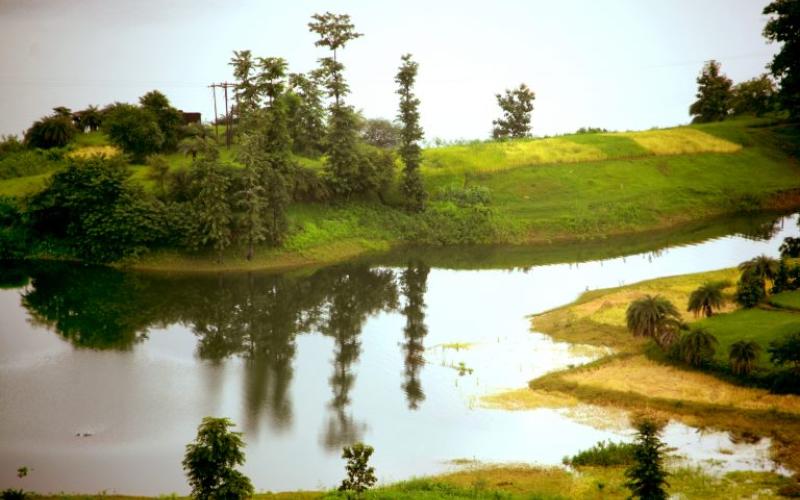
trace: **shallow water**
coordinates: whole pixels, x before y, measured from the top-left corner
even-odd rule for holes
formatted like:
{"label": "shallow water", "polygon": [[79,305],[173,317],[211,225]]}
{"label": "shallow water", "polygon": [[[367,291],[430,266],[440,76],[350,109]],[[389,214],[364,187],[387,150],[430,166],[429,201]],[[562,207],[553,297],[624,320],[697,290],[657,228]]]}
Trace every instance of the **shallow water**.
{"label": "shallow water", "polygon": [[[228,416],[238,423],[247,444],[246,471],[258,489],[285,490],[334,486],[342,476],[341,445],[360,439],[376,447],[374,462],[382,482],[446,470],[454,459],[552,464],[603,439],[630,439],[624,422],[606,426],[563,410],[501,411],[477,407],[476,397],[502,389],[522,387],[535,376],[600,356],[603,350],[557,342],[530,330],[528,315],[573,301],[583,290],[614,286],[664,276],[729,267],[762,253],[775,256],[783,237],[799,235],[794,217],[780,218],[763,240],[733,236],[631,256],[571,264],[530,265],[523,270],[452,270],[428,267],[424,260],[378,265],[359,263],[332,267],[305,274],[235,274],[197,277],[130,273],[72,265],[43,264],[2,271],[6,287],[0,293],[0,484],[40,491],[116,492],[147,494],[188,491],[179,462],[203,415]],[[772,469],[767,438],[755,444],[735,444],[725,432],[703,433],[674,422],[665,430],[665,440],[691,463],[710,464],[713,470]],[[15,469],[24,465],[33,470],[23,481],[16,479]]]}

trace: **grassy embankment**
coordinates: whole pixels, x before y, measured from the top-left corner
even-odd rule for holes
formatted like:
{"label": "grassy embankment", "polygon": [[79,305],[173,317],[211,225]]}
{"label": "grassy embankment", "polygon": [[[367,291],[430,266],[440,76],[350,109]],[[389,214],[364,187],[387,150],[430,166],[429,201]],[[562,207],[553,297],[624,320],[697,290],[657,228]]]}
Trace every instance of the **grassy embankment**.
{"label": "grassy embankment", "polygon": [[[727,430],[741,437],[754,436],[773,438],[772,457],[791,469],[800,472],[800,396],[772,394],[763,389],[738,385],[711,374],[671,364],[654,352],[647,341],[633,338],[625,327],[625,310],[631,301],[645,294],[661,294],[684,310],[691,292],[706,281],[726,280],[734,284],[739,274],[735,268],[717,271],[651,280],[628,286],[587,292],[573,303],[532,317],[532,328],[564,341],[613,347],[614,353],[593,363],[548,374],[531,382],[528,388],[492,396],[486,399],[486,405],[515,409],[524,409],[544,406],[563,407],[570,404],[585,403],[630,410],[651,412],[661,417],[676,419],[689,425]],[[728,303],[722,313],[700,320],[685,311],[683,320],[702,323],[720,341],[715,358],[724,366],[730,344],[741,339],[756,340],[765,351],[769,342],[790,331],[800,329],[800,312],[765,308],[736,310],[731,300],[735,285],[726,288]],[[762,350],[757,369],[765,372],[776,369]],[[796,294],[781,295],[772,300],[797,300]]]}
{"label": "grassy embankment", "polygon": [[[719,123],[639,132],[588,134],[504,142],[480,142],[424,150],[422,173],[431,198],[431,210],[453,210],[440,219],[426,219],[366,199],[346,204],[294,204],[290,209],[291,233],[282,249],[260,249],[252,263],[244,260],[240,249],[231,249],[223,267],[206,255],[191,256],[178,252],[156,252],[135,263],[138,267],[156,269],[232,269],[275,268],[336,261],[367,252],[386,250],[403,243],[438,244],[446,243],[533,244],[580,240],[585,241],[658,230],[747,209],[785,209],[800,206],[797,194],[784,194],[800,187],[800,166],[783,151],[797,141],[797,131],[790,125],[772,125],[762,120],[738,120]],[[476,229],[469,225],[445,227],[440,221],[448,221],[468,210],[438,199],[443,189],[453,186],[485,187],[490,192],[492,214],[480,234],[466,234]],[[39,190],[48,176],[44,174],[0,180],[0,194],[23,195]],[[74,154],[83,154],[107,146],[101,134],[85,134],[79,137]],[[145,166],[132,166],[133,178],[152,189]],[[190,158],[175,154],[168,157],[172,169],[188,166]],[[234,162],[235,148],[223,151],[222,160]],[[320,169],[321,160],[299,159],[307,166]]]}
{"label": "grassy embankment", "polygon": [[[415,479],[377,488],[364,494],[363,499],[401,500],[408,499],[437,500],[442,499],[543,499],[628,499],[629,492],[624,486],[624,467],[582,467],[572,471],[560,468],[529,467],[523,466],[479,466],[465,468],[459,471],[429,478]],[[771,473],[734,472],[718,477],[708,475],[695,468],[679,468],[674,470],[669,478],[671,493],[687,499],[728,498],[748,498],[771,499],[780,498],[776,493],[779,488],[788,484],[790,480]],[[272,494],[259,494],[254,497],[260,500],[290,500],[337,499],[346,497],[335,492],[287,492]],[[59,500],[143,500],[149,497],[137,497],[106,495],[53,495],[33,498]],[[163,496],[159,498],[186,498]]]}

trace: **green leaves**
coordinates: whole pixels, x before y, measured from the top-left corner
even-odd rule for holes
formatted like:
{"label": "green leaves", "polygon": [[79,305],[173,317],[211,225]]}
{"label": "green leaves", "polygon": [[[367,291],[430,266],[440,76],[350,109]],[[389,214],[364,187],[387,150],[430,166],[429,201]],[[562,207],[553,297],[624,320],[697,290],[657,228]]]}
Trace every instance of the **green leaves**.
{"label": "green leaves", "polygon": [[199,500],[211,500],[224,499],[235,500],[248,498],[253,495],[254,489],[250,480],[234,468],[244,464],[245,460],[243,449],[245,445],[239,432],[230,432],[229,428],[235,425],[227,418],[205,417],[199,427],[195,441],[187,445],[184,459],[182,463],[192,489],[192,497]]}
{"label": "green leaves", "polygon": [[505,90],[505,95],[497,94],[496,97],[498,104],[503,112],[503,117],[493,121],[494,128],[492,133],[494,139],[522,138],[530,136],[531,127],[530,122],[533,109],[533,102],[535,99],[535,93],[528,88],[526,84],[522,83],[517,89]]}

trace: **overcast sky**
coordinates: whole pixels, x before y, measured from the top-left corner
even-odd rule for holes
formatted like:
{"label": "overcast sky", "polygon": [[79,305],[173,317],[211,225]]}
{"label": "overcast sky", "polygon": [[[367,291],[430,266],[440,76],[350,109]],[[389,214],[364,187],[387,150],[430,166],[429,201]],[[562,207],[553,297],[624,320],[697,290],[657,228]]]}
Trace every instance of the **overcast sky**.
{"label": "overcast sky", "polygon": [[417,87],[426,139],[486,138],[498,113],[494,94],[525,81],[536,93],[533,127],[536,136],[572,131],[583,125],[625,130],[674,125],[689,121],[687,110],[696,90],[695,79],[704,61],[715,57],[734,82],[760,75],[778,46],[767,44],[761,33],[766,18],[760,14],[767,0],[482,0],[323,1],[123,0],[0,0],[0,134],[20,133],[34,120],[60,105],[76,109],[118,101],[132,102],[153,87],[164,91],[178,109],[202,112],[205,121],[212,116],[211,82],[232,79],[228,63],[232,50],[251,49],[255,55],[285,57],[292,72],[309,71],[326,51],[314,46],[315,37],[306,28],[314,12],[348,13],[363,37],[350,43],[341,56],[352,91],[349,101],[369,117],[395,117],[397,104],[393,79],[402,54],[410,52],[420,64]]}

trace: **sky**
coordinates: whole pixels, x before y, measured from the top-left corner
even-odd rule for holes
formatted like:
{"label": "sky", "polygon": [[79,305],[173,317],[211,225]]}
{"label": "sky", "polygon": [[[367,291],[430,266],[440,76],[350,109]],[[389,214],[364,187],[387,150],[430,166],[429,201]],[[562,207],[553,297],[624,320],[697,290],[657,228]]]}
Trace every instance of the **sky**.
{"label": "sky", "polygon": [[75,109],[118,101],[134,102],[145,92],[159,88],[179,110],[201,112],[205,121],[214,116],[210,83],[233,79],[228,63],[233,50],[249,49],[257,56],[287,58],[291,72],[311,71],[327,50],[314,46],[315,37],[306,27],[312,13],[328,11],[348,14],[363,37],[351,42],[340,54],[352,92],[347,101],[369,117],[395,118],[397,111],[394,77],[403,54],[411,53],[420,65],[416,88],[426,140],[484,139],[490,136],[493,119],[501,115],[494,95],[524,82],[536,93],[532,122],[534,136],[572,132],[583,125],[614,130],[634,130],[688,123],[688,110],[696,91],[696,78],[705,60],[717,59],[734,83],[760,75],[779,46],[767,43],[761,33],[766,19],[761,13],[768,0],[482,0],[349,0],[239,1],[217,0],[0,0],[0,134],[18,134],[57,105]]}

